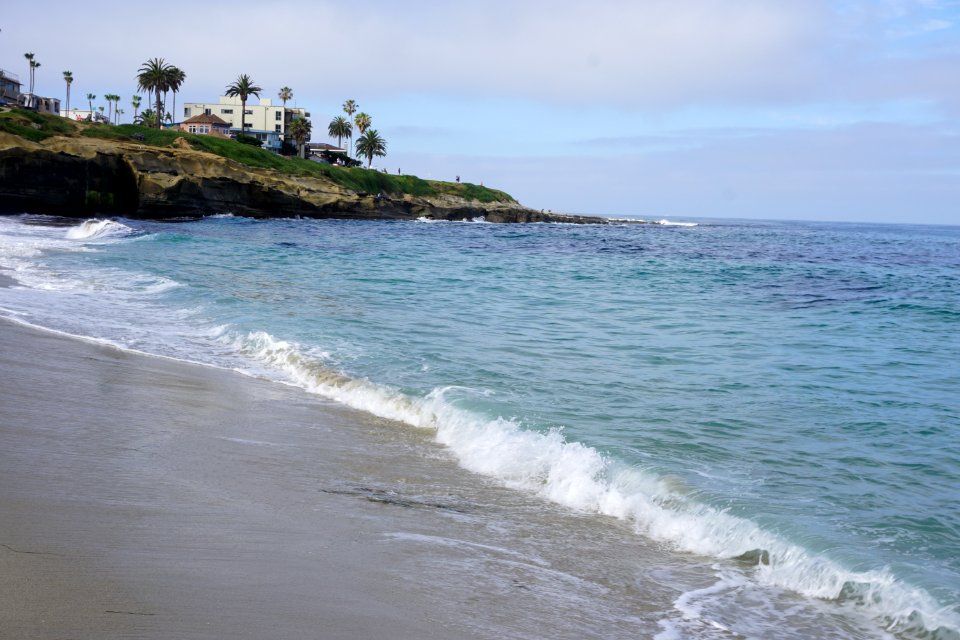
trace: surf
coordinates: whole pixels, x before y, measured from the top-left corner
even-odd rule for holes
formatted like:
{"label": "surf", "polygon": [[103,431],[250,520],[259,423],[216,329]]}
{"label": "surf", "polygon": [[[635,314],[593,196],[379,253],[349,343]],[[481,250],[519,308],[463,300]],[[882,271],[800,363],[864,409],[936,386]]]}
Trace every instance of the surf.
{"label": "surf", "polygon": [[910,637],[954,638],[960,622],[955,614],[923,590],[897,579],[888,570],[856,571],[768,531],[749,520],[697,501],[682,485],[608,458],[592,447],[567,439],[559,427],[545,432],[525,429],[518,419],[487,416],[459,407],[456,399],[488,392],[456,386],[439,387],[420,397],[407,395],[392,387],[347,374],[324,363],[328,354],[315,348],[309,356],[299,344],[278,339],[264,331],[242,333],[226,331],[218,338],[242,356],[283,375],[284,380],[307,391],[379,417],[435,432],[435,440],[448,448],[464,469],[493,479],[512,489],[531,492],[547,500],[581,512],[613,517],[629,523],[637,534],[668,544],[672,549],[728,561],[745,567],[742,574],[759,585],[780,587],[811,598],[854,607],[878,621],[886,630]]}
{"label": "surf", "polygon": [[78,225],[70,228],[66,233],[65,238],[72,240],[91,240],[114,237],[112,238],[129,236],[135,233],[134,229],[126,225],[116,221],[107,219],[89,219]]}

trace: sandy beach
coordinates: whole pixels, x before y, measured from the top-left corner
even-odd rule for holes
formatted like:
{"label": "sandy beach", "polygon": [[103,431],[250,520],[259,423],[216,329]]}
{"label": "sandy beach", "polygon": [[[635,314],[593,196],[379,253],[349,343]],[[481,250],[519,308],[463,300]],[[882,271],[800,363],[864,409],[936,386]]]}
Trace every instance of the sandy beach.
{"label": "sandy beach", "polygon": [[[657,630],[649,615],[653,601],[668,605],[671,593],[647,584],[640,599],[638,576],[649,570],[650,555],[620,526],[606,527],[514,491],[487,485],[457,467],[427,433],[399,427],[309,396],[300,390],[222,370],[123,351],[0,320],[0,382],[2,393],[0,444],[0,638],[363,638],[626,637]],[[549,534],[560,524],[569,533],[554,541]]]}
{"label": "sandy beach", "polygon": [[295,390],[208,368],[127,353],[3,322],[0,364],[3,391],[0,457],[0,632],[4,638],[104,637],[434,637],[437,626],[415,600],[390,582],[383,565],[391,562],[381,536],[365,517],[363,501],[351,500],[361,508],[343,508],[344,494],[331,493],[325,468],[356,446],[333,407],[321,410]]}

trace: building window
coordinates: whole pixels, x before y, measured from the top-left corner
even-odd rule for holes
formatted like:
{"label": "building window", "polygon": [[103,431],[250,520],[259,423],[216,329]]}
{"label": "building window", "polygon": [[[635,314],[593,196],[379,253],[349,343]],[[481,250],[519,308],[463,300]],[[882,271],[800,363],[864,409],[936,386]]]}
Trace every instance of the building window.
{"label": "building window", "polygon": [[211,109],[209,108],[205,108],[204,111],[205,115],[211,115]]}
{"label": "building window", "polygon": [[245,116],[246,115],[253,115],[253,110],[248,109],[244,111]]}
{"label": "building window", "polygon": [[275,120],[279,121],[282,120],[283,116],[282,112],[280,111],[276,111],[275,114]]}
{"label": "building window", "polygon": [[184,110],[184,116],[185,118],[190,116],[191,112],[191,110],[189,107],[185,107]]}
{"label": "building window", "polygon": [[233,110],[232,108],[228,109],[224,108],[225,109],[221,109],[221,113],[224,114],[233,114]]}
{"label": "building window", "polygon": [[277,132],[281,132],[282,130],[282,125],[278,124],[276,124],[275,127],[275,131]]}

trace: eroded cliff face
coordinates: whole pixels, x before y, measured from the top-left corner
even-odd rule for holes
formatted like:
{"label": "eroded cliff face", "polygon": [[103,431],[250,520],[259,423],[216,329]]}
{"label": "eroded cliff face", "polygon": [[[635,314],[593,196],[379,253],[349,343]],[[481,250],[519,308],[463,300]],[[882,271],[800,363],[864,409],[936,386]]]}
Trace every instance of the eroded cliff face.
{"label": "eroded cliff face", "polygon": [[185,148],[157,148],[131,143],[79,137],[52,137],[38,144],[0,131],[0,211],[45,213],[83,217],[100,214],[160,219],[223,213],[255,217],[286,217],[389,218],[412,219],[423,217],[453,220],[483,217],[492,222],[534,222],[539,221],[602,222],[598,219],[544,214],[515,204],[474,202],[450,196],[432,198],[405,196],[399,197],[355,193],[323,178],[290,176],[270,170],[254,168],[208,153]]}

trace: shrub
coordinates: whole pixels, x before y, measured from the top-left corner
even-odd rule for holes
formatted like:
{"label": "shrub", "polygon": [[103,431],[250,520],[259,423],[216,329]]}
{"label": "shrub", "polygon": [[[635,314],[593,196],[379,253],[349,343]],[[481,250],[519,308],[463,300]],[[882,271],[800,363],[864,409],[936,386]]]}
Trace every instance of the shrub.
{"label": "shrub", "polygon": [[248,145],[256,147],[262,147],[263,142],[257,138],[243,134],[239,134],[235,136],[234,140],[239,143]]}

